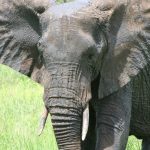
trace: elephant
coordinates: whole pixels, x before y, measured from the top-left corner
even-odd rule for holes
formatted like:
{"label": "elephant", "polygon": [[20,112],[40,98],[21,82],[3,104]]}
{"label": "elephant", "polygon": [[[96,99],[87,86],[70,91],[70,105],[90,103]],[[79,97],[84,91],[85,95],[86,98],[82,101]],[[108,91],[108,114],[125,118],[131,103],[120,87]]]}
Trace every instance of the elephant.
{"label": "elephant", "polygon": [[143,140],[142,145],[142,150],[150,150],[150,93],[149,95],[150,83],[149,77],[150,73],[150,0],[77,0],[63,4],[57,4],[53,1],[45,0],[0,0],[0,63],[7,65],[31,78],[44,86],[44,96],[43,96],[45,108],[41,119],[39,133],[40,135],[46,122],[47,115],[50,114],[59,150],[125,150],[127,141],[129,135],[134,135],[138,138]]}

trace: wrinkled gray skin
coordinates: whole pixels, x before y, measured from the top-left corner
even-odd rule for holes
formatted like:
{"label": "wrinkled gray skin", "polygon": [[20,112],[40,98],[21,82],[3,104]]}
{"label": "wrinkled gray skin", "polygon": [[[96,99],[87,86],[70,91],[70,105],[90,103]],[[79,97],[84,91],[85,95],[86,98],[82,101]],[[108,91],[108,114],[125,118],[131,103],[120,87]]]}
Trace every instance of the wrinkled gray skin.
{"label": "wrinkled gray skin", "polygon": [[[44,85],[44,101],[46,109],[51,115],[53,125],[59,149],[64,150],[124,150],[126,145],[128,136],[132,134],[139,138],[143,139],[143,150],[150,150],[150,94],[149,96],[150,82],[149,78],[150,70],[150,3],[146,0],[119,0],[94,0],[91,2],[86,0],[82,0],[55,6],[53,1],[48,9],[49,1],[37,0],[39,1],[21,0],[0,0],[0,62],[7,65],[24,74],[34,79]],[[89,102],[90,109],[90,117],[88,134],[84,142],[81,141],[82,125],[82,115]]]}

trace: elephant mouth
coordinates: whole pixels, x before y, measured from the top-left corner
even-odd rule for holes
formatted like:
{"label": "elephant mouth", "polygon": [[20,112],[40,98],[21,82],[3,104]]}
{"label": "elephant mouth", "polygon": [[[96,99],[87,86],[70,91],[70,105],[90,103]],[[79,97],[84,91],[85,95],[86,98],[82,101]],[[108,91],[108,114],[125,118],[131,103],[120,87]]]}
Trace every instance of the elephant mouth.
{"label": "elephant mouth", "polygon": [[[83,111],[82,120],[82,133],[81,138],[82,136],[82,141],[84,141],[86,137],[88,131],[89,123],[89,104],[87,104],[87,105]],[[40,121],[38,132],[39,137],[42,133],[44,129],[47,119],[49,112],[47,108],[45,106],[44,109],[42,113],[42,115]]]}
{"label": "elephant mouth", "polygon": [[[62,102],[60,100],[62,99],[64,103],[65,103],[69,106],[75,105],[74,106],[74,107],[83,108],[83,110],[85,109],[88,103],[91,98],[91,92],[85,88],[76,90],[70,88],[62,87],[51,87],[50,89],[46,90],[45,90],[44,94],[44,98],[45,106],[49,107],[53,106],[54,107],[55,105],[58,106],[56,105]],[[62,105],[63,107],[63,104]]]}
{"label": "elephant mouth", "polygon": [[[91,95],[88,91],[87,89],[81,90],[80,96],[77,96],[79,95],[74,93],[77,93],[72,91],[74,90],[68,89],[65,90],[61,88],[57,88],[57,92],[55,94],[55,88],[52,88],[49,92],[49,94],[52,96],[47,98],[49,99],[45,101],[46,103],[47,108],[51,109],[44,112],[46,113],[42,113],[45,115],[45,119],[47,119],[46,115],[44,114],[48,114],[49,111],[51,115],[52,115],[55,108],[60,106],[61,107],[68,107],[68,111],[69,110],[73,108],[79,109],[78,111],[78,115],[82,118],[81,121],[82,128],[81,129],[81,137],[82,141],[84,141],[86,137],[88,131],[89,121],[89,103],[88,105],[90,98],[91,100]],[[65,112],[65,114],[70,114],[70,112]],[[47,121],[43,121],[44,124]],[[43,127],[46,125],[42,125]],[[83,111],[80,111],[81,110]]]}

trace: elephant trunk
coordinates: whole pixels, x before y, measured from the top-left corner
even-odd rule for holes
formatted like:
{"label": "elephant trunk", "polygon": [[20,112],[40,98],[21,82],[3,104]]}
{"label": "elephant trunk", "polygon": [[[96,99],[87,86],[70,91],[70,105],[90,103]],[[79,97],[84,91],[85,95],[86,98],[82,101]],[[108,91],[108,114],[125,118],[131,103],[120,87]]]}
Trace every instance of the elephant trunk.
{"label": "elephant trunk", "polygon": [[[87,131],[88,133],[89,119],[89,106],[88,104],[83,112],[82,125],[82,141],[84,141],[86,137]],[[40,122],[39,126],[38,135],[41,135],[43,130],[45,126],[46,121],[48,116],[48,109],[46,108],[44,108]],[[63,116],[62,114],[62,119],[59,120],[62,121],[63,117]],[[65,121],[67,121],[66,118]],[[78,123],[80,123],[79,121]],[[67,133],[66,131],[65,133]]]}
{"label": "elephant trunk", "polygon": [[80,107],[77,108],[75,103],[72,101],[71,100],[69,101],[65,99],[61,98],[62,99],[59,98],[51,100],[56,102],[54,103],[56,104],[50,106],[48,109],[49,113],[50,111],[53,126],[59,149],[60,150],[80,150],[81,148],[81,137],[82,119],[82,108]]}
{"label": "elephant trunk", "polygon": [[[83,114],[87,114],[88,117],[88,109],[85,109],[88,103],[88,101],[91,97],[90,87],[89,80],[82,76],[81,73],[79,65],[71,63],[72,64],[64,63],[59,64],[57,63],[53,63],[50,68],[49,66],[49,71],[51,74],[51,79],[50,84],[47,84],[44,89],[44,95],[45,105],[47,108],[51,116],[53,126],[59,149],[66,150],[80,150],[81,148],[81,142],[82,138],[84,140],[86,135],[88,123],[88,119],[87,118],[85,123],[83,123],[83,128],[86,128],[85,129],[82,137],[82,118]],[[84,109],[86,110],[85,113],[83,113]]]}

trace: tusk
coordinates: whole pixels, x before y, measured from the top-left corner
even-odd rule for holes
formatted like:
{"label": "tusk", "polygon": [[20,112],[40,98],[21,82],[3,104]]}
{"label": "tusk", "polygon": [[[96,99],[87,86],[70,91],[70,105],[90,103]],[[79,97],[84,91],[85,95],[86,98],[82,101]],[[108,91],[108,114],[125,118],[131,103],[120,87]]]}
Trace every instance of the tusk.
{"label": "tusk", "polygon": [[83,117],[82,130],[82,141],[84,141],[86,137],[88,131],[89,121],[89,104],[88,104],[85,109],[83,113]]}
{"label": "tusk", "polygon": [[38,131],[38,132],[39,137],[42,133],[45,126],[45,124],[47,119],[48,113],[48,111],[45,107],[44,110],[42,114],[42,117],[41,117]]}

